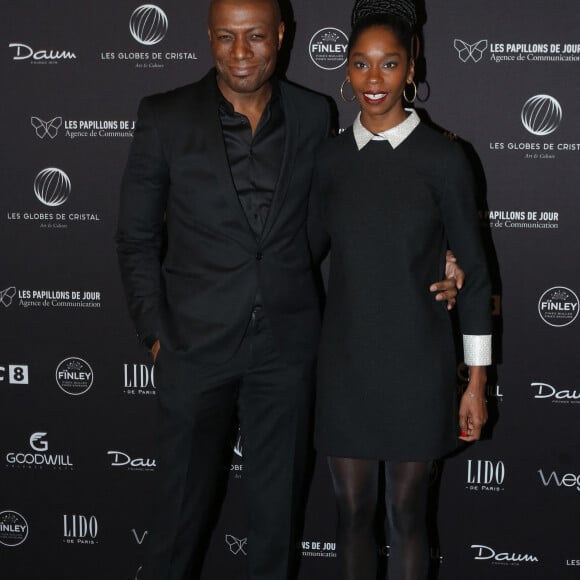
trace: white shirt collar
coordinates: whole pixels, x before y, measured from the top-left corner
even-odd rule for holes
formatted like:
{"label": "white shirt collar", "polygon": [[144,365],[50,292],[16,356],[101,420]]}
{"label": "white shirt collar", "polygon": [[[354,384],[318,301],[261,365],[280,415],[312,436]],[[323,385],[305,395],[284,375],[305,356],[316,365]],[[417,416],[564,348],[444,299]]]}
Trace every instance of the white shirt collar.
{"label": "white shirt collar", "polygon": [[420,118],[414,109],[404,109],[409,114],[405,120],[398,125],[386,131],[375,134],[371,132],[363,126],[360,120],[360,111],[355,120],[353,126],[354,137],[359,151],[367,145],[371,140],[388,141],[393,149],[399,146],[414,130],[420,123]]}

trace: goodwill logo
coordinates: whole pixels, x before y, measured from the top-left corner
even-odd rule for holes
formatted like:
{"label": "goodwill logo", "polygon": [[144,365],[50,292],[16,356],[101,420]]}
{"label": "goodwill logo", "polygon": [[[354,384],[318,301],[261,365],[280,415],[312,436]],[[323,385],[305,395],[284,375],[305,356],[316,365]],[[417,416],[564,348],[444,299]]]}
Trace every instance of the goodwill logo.
{"label": "goodwill logo", "polygon": [[341,67],[346,63],[347,59],[348,37],[342,30],[330,27],[317,31],[312,37],[309,44],[309,51],[311,59],[316,66],[325,70],[335,70]]}
{"label": "goodwill logo", "polygon": [[32,64],[58,64],[59,62],[76,60],[76,54],[69,50],[43,49],[38,50],[24,43],[10,43],[9,46],[14,61],[28,62]]}
{"label": "goodwill logo", "polygon": [[5,457],[7,466],[14,468],[33,469],[42,469],[45,467],[50,467],[60,470],[74,469],[74,466],[68,454],[56,454],[48,452],[49,448],[48,442],[46,438],[47,432],[36,432],[31,435],[29,439],[29,444],[32,451],[22,451],[8,452]]}
{"label": "goodwill logo", "polygon": [[507,565],[518,566],[522,564],[535,564],[539,562],[539,558],[534,555],[512,552],[498,552],[495,548],[484,545],[475,544],[470,547],[475,550],[474,560],[479,561],[487,561],[492,564],[501,565]]}
{"label": "goodwill logo", "polygon": [[60,389],[67,394],[73,396],[78,396],[83,395],[91,388],[94,378],[93,370],[89,363],[82,359],[77,357],[69,357],[59,363],[55,373],[56,381]]}
{"label": "goodwill logo", "polygon": [[0,544],[9,547],[15,547],[23,543],[28,538],[29,527],[25,518],[17,512],[11,510],[8,510],[0,512]]}
{"label": "goodwill logo", "polygon": [[538,303],[538,311],[541,318],[548,325],[554,327],[564,327],[570,325],[577,319],[579,310],[579,301],[578,297],[574,291],[566,287],[555,286],[545,291],[541,296]]}
{"label": "goodwill logo", "polygon": [[563,42],[557,43],[533,42],[528,43],[499,41],[485,39],[473,40],[475,39],[465,40],[454,38],[453,44],[459,60],[463,63],[468,64],[479,63],[485,61],[496,63],[511,63],[520,64],[524,63],[567,62],[580,62],[580,44]]}
{"label": "goodwill logo", "polygon": [[580,404],[580,390],[570,389],[569,388],[563,389],[555,387],[547,383],[541,382],[533,382],[531,385],[535,391],[534,399],[545,400],[555,404]]}
{"label": "goodwill logo", "polygon": [[[561,125],[564,116],[562,107],[559,101],[553,96],[544,94],[539,94],[529,98],[524,102],[520,111],[520,119],[524,128],[533,136],[543,138],[555,132]],[[548,160],[555,159],[559,153],[580,153],[580,142],[532,141],[501,140],[497,139],[489,144],[490,151],[510,151],[523,153],[523,158],[533,160]]]}
{"label": "goodwill logo", "polygon": [[141,51],[101,51],[100,56],[101,61],[117,61],[131,63],[135,68],[144,69],[159,69],[164,67],[166,62],[198,60],[196,52],[189,50],[183,50],[167,49],[156,52],[149,50],[160,43],[166,38],[169,28],[169,18],[163,9],[153,4],[144,4],[134,9],[130,16],[128,29],[132,38],[144,47]]}
{"label": "goodwill logo", "polygon": [[45,120],[37,116],[30,116],[30,122],[35,131],[36,135],[39,139],[45,139],[47,136],[51,140],[56,138],[61,127],[64,129],[63,134],[66,138],[73,140],[80,138],[132,138],[135,125],[134,121],[117,119],[109,120],[102,119],[98,120],[94,119],[65,119],[61,116],[57,116],[51,119]]}

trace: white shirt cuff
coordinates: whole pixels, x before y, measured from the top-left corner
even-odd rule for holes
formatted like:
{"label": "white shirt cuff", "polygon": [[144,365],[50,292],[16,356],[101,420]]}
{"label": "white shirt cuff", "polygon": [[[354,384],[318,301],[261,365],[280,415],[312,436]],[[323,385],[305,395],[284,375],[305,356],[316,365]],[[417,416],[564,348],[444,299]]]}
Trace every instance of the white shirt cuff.
{"label": "white shirt cuff", "polygon": [[492,335],[463,335],[463,339],[464,361],[467,366],[487,366],[491,365],[492,351]]}

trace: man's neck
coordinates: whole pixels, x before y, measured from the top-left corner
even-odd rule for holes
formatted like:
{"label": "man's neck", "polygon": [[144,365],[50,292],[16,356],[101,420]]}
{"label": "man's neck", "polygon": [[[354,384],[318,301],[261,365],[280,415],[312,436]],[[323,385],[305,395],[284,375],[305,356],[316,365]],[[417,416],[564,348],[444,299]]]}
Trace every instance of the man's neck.
{"label": "man's neck", "polygon": [[228,87],[223,85],[218,77],[217,81],[219,89],[226,100],[230,102],[236,112],[245,116],[249,119],[252,129],[252,133],[254,133],[265,109],[271,99],[272,93],[272,85],[270,81],[261,87],[256,91],[249,93],[240,93],[233,91]]}

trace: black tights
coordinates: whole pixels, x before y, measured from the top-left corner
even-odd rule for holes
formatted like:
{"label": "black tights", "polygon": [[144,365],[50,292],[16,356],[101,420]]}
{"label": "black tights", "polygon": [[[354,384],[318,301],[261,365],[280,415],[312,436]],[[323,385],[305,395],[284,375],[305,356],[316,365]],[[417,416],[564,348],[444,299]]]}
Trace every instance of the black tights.
{"label": "black tights", "polygon": [[[338,509],[337,545],[339,553],[339,562],[342,580],[375,580],[377,572],[377,549],[374,531],[374,521],[378,496],[378,461],[372,460],[330,457],[329,462]],[[431,462],[387,462],[385,464],[386,498],[387,514],[389,525],[390,552],[388,570],[388,580],[425,580],[428,570],[428,547],[426,517],[427,499]]]}

